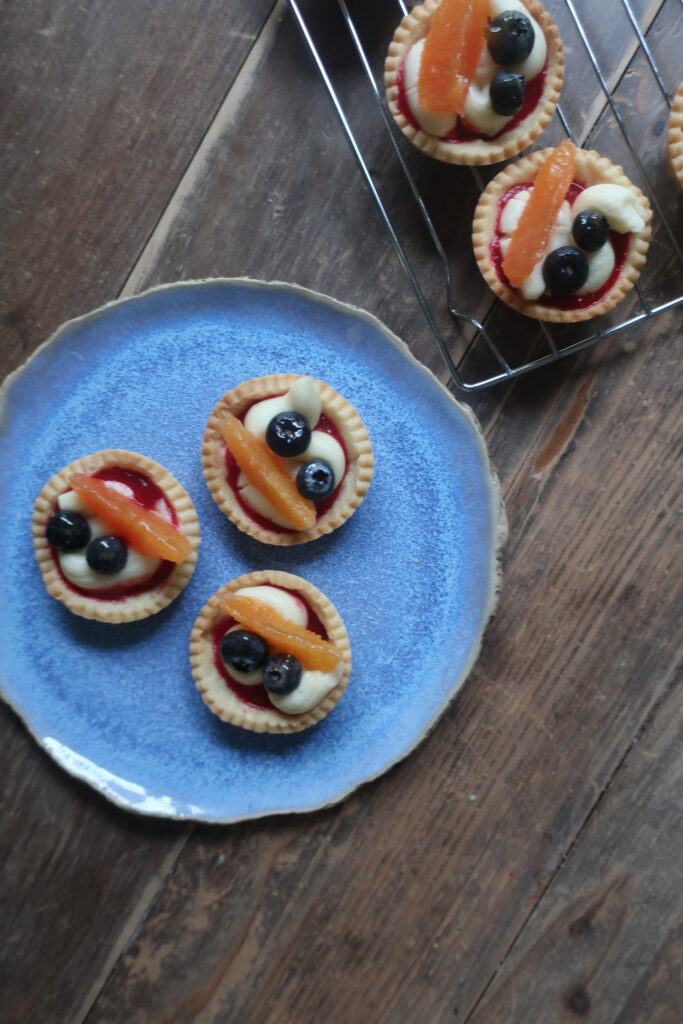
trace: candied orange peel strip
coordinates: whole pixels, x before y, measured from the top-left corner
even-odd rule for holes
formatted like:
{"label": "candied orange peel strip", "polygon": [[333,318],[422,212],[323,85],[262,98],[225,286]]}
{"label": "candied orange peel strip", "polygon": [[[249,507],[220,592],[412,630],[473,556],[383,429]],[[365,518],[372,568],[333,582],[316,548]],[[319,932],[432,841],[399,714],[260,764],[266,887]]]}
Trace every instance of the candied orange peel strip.
{"label": "candied orange peel strip", "polygon": [[115,534],[135,548],[140,554],[157,557],[176,563],[184,562],[192,552],[192,545],[182,532],[156,512],[139,504],[132,498],[107,485],[105,481],[84,473],[76,473],[70,479],[70,486],[83,502],[109,526]]}
{"label": "candied orange peel strip", "polygon": [[222,603],[220,607],[243,627],[255,633],[266,641],[271,649],[279,653],[292,654],[298,659],[303,668],[325,672],[334,671],[342,657],[332,644],[311,631],[292,622],[264,602],[252,597],[232,593]]}
{"label": "candied orange peel strip", "polygon": [[302,531],[308,530],[315,525],[317,515],[314,503],[301,496],[294,481],[283,467],[278,457],[262,442],[248,431],[237,417],[227,412],[221,423],[222,435],[239,468],[250,482],[295,529]]}
{"label": "candied orange peel strip", "polygon": [[489,17],[489,0],[442,0],[441,4],[433,14],[421,57],[418,78],[418,93],[420,105],[426,110],[438,113],[462,114],[468,90],[475,73],[484,45],[484,33]]}
{"label": "candied orange peel strip", "polygon": [[511,237],[510,245],[502,266],[507,279],[513,287],[518,287],[531,273],[544,254],[556,219],[573,178],[576,159],[576,148],[570,140],[564,140],[550,155],[541,166],[535,178],[531,192],[518,224]]}

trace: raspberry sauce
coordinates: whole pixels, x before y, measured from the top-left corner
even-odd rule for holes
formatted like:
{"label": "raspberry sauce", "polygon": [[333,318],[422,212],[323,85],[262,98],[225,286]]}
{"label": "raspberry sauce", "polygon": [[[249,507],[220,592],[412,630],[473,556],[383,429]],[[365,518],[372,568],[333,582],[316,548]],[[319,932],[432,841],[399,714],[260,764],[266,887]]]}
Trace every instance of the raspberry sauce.
{"label": "raspberry sauce", "polygon": [[[566,311],[585,309],[599,302],[612,289],[623,269],[629,254],[631,234],[618,232],[612,229],[608,235],[608,240],[611,244],[615,255],[615,265],[609,277],[599,289],[592,293],[560,295],[544,294],[534,301],[539,306]],[[503,194],[498,203],[498,210],[494,232],[489,248],[489,257],[501,282],[508,287],[512,288],[503,271],[503,258],[500,245],[502,237],[500,226],[503,210],[507,203],[517,194],[533,186],[533,181],[514,185]],[[572,182],[567,192],[566,199],[571,207],[580,193],[584,190],[584,186],[577,182]]]}
{"label": "raspberry sauce", "polygon": [[[547,62],[540,72],[524,86],[524,101],[521,108],[496,135],[490,136],[479,132],[465,121],[464,117],[459,117],[454,128],[446,135],[438,138],[445,143],[459,143],[477,141],[491,142],[497,140],[520,125],[537,107],[544,90],[547,71]],[[399,111],[415,131],[424,131],[412,112],[406,92],[405,83],[405,60],[397,75],[397,103]]]}
{"label": "raspberry sauce", "polygon": [[[226,446],[225,455],[225,466],[227,483],[234,492],[237,502],[242,510],[260,529],[280,534],[295,533],[296,530],[276,524],[260,514],[249,505],[238,488],[237,484],[240,471],[230,451]],[[342,437],[335,424],[329,417],[322,413],[319,420],[314,429],[329,434],[338,442],[344,453],[346,467],[348,467],[348,453]],[[316,519],[319,520],[334,504],[339,494],[346,472],[346,468],[344,475],[330,495],[321,501],[315,503],[316,509]],[[256,399],[245,408],[238,418],[243,422],[249,409],[255,404],[282,395],[269,395]]]}
{"label": "raspberry sauce", "polygon": [[[222,639],[231,628],[237,624],[234,619],[226,615],[220,618],[215,624],[212,631],[212,640],[214,664],[218,672],[232,692],[244,703],[252,707],[260,709],[276,709],[269,699],[268,692],[262,684],[246,685],[238,682],[231,674],[220,655],[220,647]],[[306,628],[327,641],[328,634],[318,616],[299,593],[292,591],[287,591],[283,588],[275,588],[289,592],[306,604],[307,616]]]}
{"label": "raspberry sauce", "polygon": [[[125,583],[99,588],[82,588],[68,580],[62,572],[57,551],[51,548],[54,563],[64,584],[79,595],[106,601],[122,601],[132,596],[162,587],[167,581],[175,567],[175,563],[163,560],[151,576],[135,584]],[[114,466],[104,468],[91,475],[95,478],[125,484],[132,492],[132,496],[136,502],[147,509],[155,509],[161,500],[173,525],[177,527],[178,521],[175,510],[162,491],[150,478],[136,470]],[[58,506],[54,506],[53,513],[58,511]]]}

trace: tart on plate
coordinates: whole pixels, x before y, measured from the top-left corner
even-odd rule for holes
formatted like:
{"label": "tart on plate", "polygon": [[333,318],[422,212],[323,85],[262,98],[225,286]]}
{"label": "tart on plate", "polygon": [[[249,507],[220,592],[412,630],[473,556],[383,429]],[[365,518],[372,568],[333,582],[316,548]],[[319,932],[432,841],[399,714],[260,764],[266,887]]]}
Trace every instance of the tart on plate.
{"label": "tart on plate", "polygon": [[412,143],[429,155],[442,161],[466,165],[488,165],[513,157],[529,146],[549,126],[562,88],[564,65],[563,47],[558,30],[538,0],[426,0],[404,17],[393,37],[385,63],[384,79],[389,110],[400,129]]}
{"label": "tart on plate", "polygon": [[35,553],[47,591],[76,614],[103,622],[120,623],[143,619],[165,608],[184,589],[194,571],[200,538],[198,518],[188,493],[164,467],[139,453],[110,448],[75,460],[55,474],[43,487],[34,504],[32,526]]}
{"label": "tart on plate", "polygon": [[237,577],[214,594],[200,612],[191,634],[190,657],[193,677],[204,702],[221,720],[255,732],[284,733],[300,731],[320,721],[334,708],[346,688],[351,670],[351,651],[348,634],[338,611],[321,591],[301,577],[282,571],[264,570]]}
{"label": "tart on plate", "polygon": [[222,511],[240,530],[267,544],[282,545],[303,544],[337,528],[353,514],[369,489],[374,467],[372,447],[368,433],[355,408],[331,387],[310,377],[293,374],[275,374],[249,380],[227,392],[212,411],[205,431],[202,448],[202,467],[210,492]]}
{"label": "tart on plate", "polygon": [[679,189],[683,190],[683,81],[679,86],[674,98],[668,124],[668,153],[670,169]]}
{"label": "tart on plate", "polygon": [[567,323],[586,320],[605,313],[616,305],[634,285],[645,261],[651,232],[651,210],[647,197],[624,175],[623,170],[595,152],[580,150],[567,140],[555,148],[535,152],[506,167],[486,187],[477,206],[473,226],[473,252],[483,276],[498,297],[525,315],[544,321]]}

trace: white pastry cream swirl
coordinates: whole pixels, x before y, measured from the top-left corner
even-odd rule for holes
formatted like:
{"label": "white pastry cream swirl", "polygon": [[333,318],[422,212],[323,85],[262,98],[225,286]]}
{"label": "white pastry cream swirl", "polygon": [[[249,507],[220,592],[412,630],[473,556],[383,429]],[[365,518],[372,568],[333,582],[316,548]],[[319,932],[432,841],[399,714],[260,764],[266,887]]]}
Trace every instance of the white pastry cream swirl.
{"label": "white pastry cream swirl", "polygon": [[[557,217],[544,253],[532,272],[521,284],[518,289],[526,300],[533,301],[539,298],[545,290],[543,264],[548,254],[560,247],[575,244],[572,233],[573,221],[579,213],[591,209],[606,216],[610,228],[621,233],[641,231],[645,225],[645,220],[635,195],[631,190],[619,185],[605,183],[589,187],[580,192],[570,207],[569,201],[564,202]],[[586,283],[573,294],[589,295],[599,290],[609,279],[614,269],[616,259],[613,247],[609,239],[597,251],[584,253],[588,262],[589,272]],[[500,247],[502,258],[506,257],[512,235],[518,224],[532,191],[533,187],[517,193],[509,199],[503,208],[500,221]]]}
{"label": "white pastry cream swirl", "polygon": [[[502,131],[514,115],[507,116],[498,114],[493,110],[490,99],[490,85],[496,74],[501,68],[490,55],[484,39],[482,39],[482,50],[478,65],[468,91],[463,111],[463,117],[468,124],[482,134],[491,137]],[[425,42],[423,38],[411,48],[405,63],[404,78],[405,93],[412,115],[426,133],[440,138],[449,134],[454,128],[458,119],[458,115],[431,112],[424,109],[419,102],[418,86],[420,63]],[[547,56],[547,44],[543,31],[520,0],[490,0],[490,13],[491,19],[508,10],[521,12],[528,17],[534,31],[534,44],[529,57],[508,69],[524,76],[525,85],[543,70]]]}
{"label": "white pastry cream swirl", "polygon": [[[143,582],[154,574],[163,560],[157,557],[143,555],[127,544],[127,560],[123,568],[114,574],[98,573],[91,569],[86,559],[86,546],[71,552],[55,552],[61,571],[68,581],[84,590],[104,589],[125,584],[134,585]],[[79,513],[87,519],[90,530],[90,539],[112,535],[113,531],[102,519],[95,515],[75,492],[69,491],[58,497],[59,510]],[[106,480],[107,486],[129,497],[133,496],[132,490],[123,483]],[[155,510],[169,522],[170,518],[165,501],[160,500]]]}
{"label": "white pastry cream swirl", "polygon": [[[337,685],[343,675],[343,664],[341,660],[334,671],[327,673],[307,669],[303,669],[299,684],[293,692],[285,695],[268,694],[268,698],[275,707],[288,714],[301,714],[312,709]],[[308,613],[306,604],[295,595],[278,587],[267,585],[260,585],[251,587],[243,587],[236,591],[236,595],[254,598],[266,604],[298,626],[307,627]],[[259,669],[246,673],[230,667],[229,672],[236,682],[248,686],[263,684],[263,670]],[[234,626],[229,632],[242,627]]]}
{"label": "white pastry cream swirl", "polygon": [[[293,479],[303,464],[314,459],[321,459],[329,464],[334,474],[334,487],[338,485],[346,471],[346,458],[344,450],[338,441],[325,431],[315,429],[322,413],[319,387],[311,377],[300,377],[292,385],[286,394],[257,402],[249,409],[244,419],[244,426],[261,441],[265,441],[266,430],[272,418],[282,412],[298,412],[306,418],[312,431],[310,442],[305,452],[298,456],[281,460]],[[280,527],[292,528],[290,524],[248,480],[244,474],[240,472],[237,483],[241,496],[254,511]]]}

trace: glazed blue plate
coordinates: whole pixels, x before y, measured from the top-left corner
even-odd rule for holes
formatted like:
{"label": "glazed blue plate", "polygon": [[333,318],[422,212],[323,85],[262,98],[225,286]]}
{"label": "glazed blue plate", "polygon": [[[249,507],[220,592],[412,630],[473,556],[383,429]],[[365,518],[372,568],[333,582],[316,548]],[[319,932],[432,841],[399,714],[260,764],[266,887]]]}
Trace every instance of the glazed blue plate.
{"label": "glazed blue plate", "polygon": [[[6,558],[0,581],[0,678],[5,696],[38,741],[60,765],[121,806],[142,814],[225,823],[273,813],[311,810],[338,801],[362,783],[379,775],[417,746],[460,687],[476,656],[497,592],[497,558],[504,528],[498,489],[477,423],[376,319],[360,311],[294,286],[235,279],[170,285],[110,305],[67,324],[5,383],[0,401],[3,468],[0,496]],[[200,469],[200,443],[207,418],[220,395],[245,379],[274,372],[303,373],[324,379],[357,407],[373,439],[377,469],[368,496],[353,517],[333,534],[297,548],[270,547],[244,536],[226,519],[210,497]],[[35,498],[51,474],[80,456],[105,448],[136,450],[163,464],[189,491],[200,517],[202,538],[197,569],[186,590],[169,608],[145,621],[111,626],[76,617],[46,593],[34,558],[29,520]],[[210,713],[194,688],[188,657],[189,634],[195,617],[213,591],[241,573],[268,567],[302,574],[329,596],[345,620],[352,643],[353,673],[343,700],[321,724],[289,737],[251,734],[224,723]]]}

